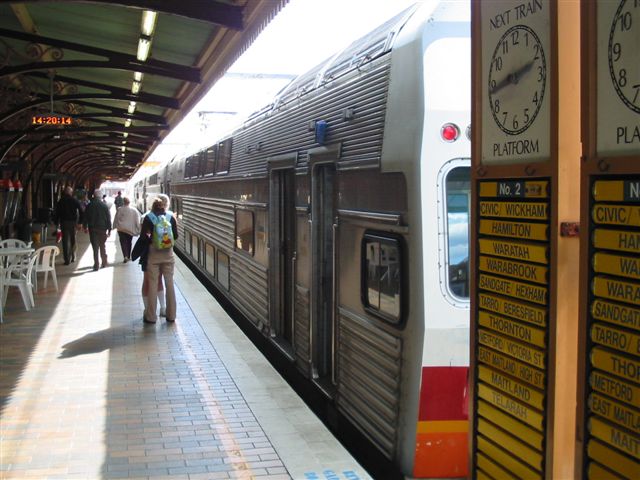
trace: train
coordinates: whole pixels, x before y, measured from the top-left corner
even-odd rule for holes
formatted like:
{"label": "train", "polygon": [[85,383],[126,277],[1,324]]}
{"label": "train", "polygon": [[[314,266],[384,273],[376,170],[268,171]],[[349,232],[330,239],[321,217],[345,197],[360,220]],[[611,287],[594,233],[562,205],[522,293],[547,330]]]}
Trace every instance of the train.
{"label": "train", "polygon": [[168,194],[180,228],[176,248],[183,259],[214,287],[216,295],[228,302],[259,337],[272,346],[270,355],[292,367],[308,386],[337,411],[372,447],[408,478],[463,477],[468,474],[469,267],[471,55],[469,3],[457,1],[423,1],[396,16],[293,81],[271,102],[231,133],[195,154],[174,160],[133,186],[137,208],[146,211],[155,192]]}

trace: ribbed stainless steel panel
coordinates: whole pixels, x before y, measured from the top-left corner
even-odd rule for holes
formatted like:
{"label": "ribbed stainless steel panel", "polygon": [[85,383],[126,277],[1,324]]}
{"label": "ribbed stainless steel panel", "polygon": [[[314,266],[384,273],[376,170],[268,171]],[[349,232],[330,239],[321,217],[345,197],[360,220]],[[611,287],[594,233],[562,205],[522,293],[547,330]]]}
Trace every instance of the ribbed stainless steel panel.
{"label": "ribbed stainless steel panel", "polygon": [[353,420],[357,427],[391,459],[395,455],[400,397],[400,380],[402,340],[384,331],[355,313],[343,308],[339,308],[338,365],[338,407],[342,412]]}
{"label": "ribbed stainless steel panel", "polygon": [[309,313],[310,309],[309,304],[309,289],[296,284],[295,295],[295,312],[294,316],[295,320],[295,353],[297,361],[297,365],[304,374],[308,375],[308,370],[310,361],[309,342]]}
{"label": "ribbed stainless steel panel", "polygon": [[247,318],[255,324],[267,322],[268,316],[268,284],[267,269],[260,265],[248,256],[238,253],[234,253],[231,258],[231,287],[230,292],[235,305],[240,309]]}
{"label": "ribbed stainless steel panel", "polygon": [[233,248],[234,230],[234,207],[233,203],[204,197],[199,197],[183,196],[183,201],[184,219],[185,217],[184,227],[195,234],[231,251]]}

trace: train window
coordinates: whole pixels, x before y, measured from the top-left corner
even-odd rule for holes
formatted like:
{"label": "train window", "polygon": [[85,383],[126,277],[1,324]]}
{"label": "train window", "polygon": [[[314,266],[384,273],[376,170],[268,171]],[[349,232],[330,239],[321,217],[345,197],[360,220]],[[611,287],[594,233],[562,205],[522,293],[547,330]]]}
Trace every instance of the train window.
{"label": "train window", "polygon": [[217,144],[208,148],[204,153],[205,157],[205,164],[204,175],[207,176],[215,174],[215,170],[217,150]]}
{"label": "train window", "polygon": [[191,254],[193,258],[197,261],[199,261],[199,238],[195,235],[191,235]]}
{"label": "train window", "polygon": [[230,165],[231,156],[232,148],[232,138],[228,138],[218,144],[218,152],[216,168],[216,174],[221,174],[228,173]]}
{"label": "train window", "polygon": [[237,209],[235,213],[236,229],[236,248],[245,251],[251,255],[254,253],[255,234],[254,225],[254,213],[248,210]]}
{"label": "train window", "polygon": [[185,234],[185,250],[186,248],[188,254],[191,255],[192,251],[191,252],[192,244],[192,239],[191,241],[192,236],[190,232],[186,231]]}
{"label": "train window", "polygon": [[215,250],[213,246],[207,243],[205,246],[205,268],[215,279]]}
{"label": "train window", "polygon": [[229,256],[221,251],[217,251],[217,270],[218,274],[217,278],[219,283],[227,290],[229,290],[230,284],[230,279]]}
{"label": "train window", "polygon": [[366,310],[392,323],[399,323],[401,319],[401,297],[402,259],[400,239],[394,236],[384,234],[366,233],[363,238],[361,255],[362,261],[362,300]]}
{"label": "train window", "polygon": [[454,296],[465,299],[469,298],[469,223],[470,201],[470,168],[465,166],[451,169],[447,174],[445,182],[446,217],[447,245],[447,281],[449,290]]}

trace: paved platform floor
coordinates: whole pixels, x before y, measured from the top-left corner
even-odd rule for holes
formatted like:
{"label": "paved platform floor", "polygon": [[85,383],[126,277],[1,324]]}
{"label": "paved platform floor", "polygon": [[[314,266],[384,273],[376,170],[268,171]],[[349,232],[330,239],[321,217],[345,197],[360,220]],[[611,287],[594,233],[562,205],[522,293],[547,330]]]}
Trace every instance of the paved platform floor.
{"label": "paved platform floor", "polygon": [[0,479],[228,479],[363,479],[369,477],[273,369],[179,259],[176,265],[178,308],[177,322],[171,325],[162,320],[151,326],[142,324],[141,273],[138,263],[123,263],[114,232],[107,244],[110,266],[95,272],[87,235],[79,234],[78,262],[65,267],[58,256],[59,292],[55,291],[50,281],[45,291],[40,278],[35,309],[26,313],[17,289],[11,288],[0,333]]}

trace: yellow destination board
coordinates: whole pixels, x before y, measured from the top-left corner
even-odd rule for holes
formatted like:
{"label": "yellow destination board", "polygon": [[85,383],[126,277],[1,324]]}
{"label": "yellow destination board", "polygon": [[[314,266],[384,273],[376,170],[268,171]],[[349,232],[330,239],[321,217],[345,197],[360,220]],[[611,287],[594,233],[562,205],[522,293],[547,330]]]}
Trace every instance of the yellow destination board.
{"label": "yellow destination board", "polygon": [[630,306],[615,303],[606,301],[599,299],[595,299],[591,306],[591,313],[594,319],[600,320],[616,324],[634,330],[640,330],[640,309],[634,308]]}
{"label": "yellow destination board", "polygon": [[631,179],[627,180],[599,180],[594,183],[592,191],[594,201],[605,201],[614,202],[618,201],[627,202],[640,202],[640,179]]}
{"label": "yellow destination board", "polygon": [[592,460],[596,461],[610,469],[629,479],[636,478],[638,474],[638,464],[629,458],[621,454],[615,450],[596,440],[590,439],[587,446],[587,454]]}
{"label": "yellow destination board", "polygon": [[543,245],[494,239],[479,238],[479,249],[481,254],[510,258],[510,259],[528,261],[543,264],[548,264],[548,247]]}
{"label": "yellow destination board", "polygon": [[545,387],[545,372],[524,363],[485,347],[479,345],[478,350],[478,360],[497,369],[502,372],[506,373],[541,389]]}
{"label": "yellow destination board", "polygon": [[640,434],[640,410],[632,408],[620,403],[614,401],[604,396],[597,393],[593,393],[589,395],[588,404],[590,411],[595,414],[601,416],[614,423],[616,423],[628,429],[637,434]]}
{"label": "yellow destination board", "polygon": [[588,429],[592,436],[639,460],[640,458],[640,437],[600,419],[596,417],[590,417],[588,421]]}
{"label": "yellow destination board", "polygon": [[519,458],[537,470],[542,470],[543,457],[539,452],[524,443],[519,438],[518,440],[479,416],[477,431],[505,449],[514,454]]}
{"label": "yellow destination board", "polygon": [[479,270],[488,272],[543,284],[547,284],[547,278],[548,268],[539,265],[480,255],[479,258]]}
{"label": "yellow destination board", "polygon": [[531,220],[548,220],[548,204],[540,202],[488,201],[480,201],[480,217],[489,217],[512,218],[520,220],[528,219]]}
{"label": "yellow destination board", "polygon": [[526,363],[533,365],[539,368],[544,368],[545,352],[532,346],[529,346],[490,331],[480,328],[478,331],[478,339],[481,344],[499,351]]}
{"label": "yellow destination board", "polygon": [[593,268],[595,272],[627,277],[635,279],[640,279],[640,258],[616,255],[599,252],[593,256]]}
{"label": "yellow destination board", "polygon": [[478,382],[478,396],[498,408],[542,432],[544,416],[541,413],[501,392],[490,387],[482,382]]}
{"label": "yellow destination board", "polygon": [[529,386],[520,383],[509,377],[487,367],[483,365],[479,365],[479,378],[483,381],[504,392],[532,406],[541,410],[544,408],[544,394]]}
{"label": "yellow destination board", "polygon": [[477,452],[476,457],[476,461],[478,468],[486,472],[493,479],[515,480],[518,478],[511,474],[483,455],[479,452]]}
{"label": "yellow destination board", "polygon": [[640,206],[615,204],[595,204],[592,210],[592,219],[597,224],[609,225],[632,226],[636,227],[640,226]]}
{"label": "yellow destination board", "polygon": [[640,335],[634,334],[630,332],[616,328],[611,327],[600,323],[594,323],[591,327],[591,338],[593,342],[602,345],[612,348],[616,350],[635,355],[640,355]]}
{"label": "yellow destination board", "polygon": [[540,473],[534,470],[514,457],[509,453],[490,442],[480,435],[478,435],[476,444],[478,450],[497,463],[519,478],[534,479],[541,479],[542,477]]}
{"label": "yellow destination board", "polygon": [[540,223],[532,223],[518,222],[495,220],[481,219],[479,229],[480,234],[504,237],[518,238],[520,239],[544,241],[548,240],[548,225]]}
{"label": "yellow destination board", "polygon": [[640,384],[640,362],[638,358],[632,358],[614,353],[600,347],[596,347],[591,350],[591,362],[594,367],[609,373],[629,380]]}
{"label": "yellow destination board", "polygon": [[480,289],[488,290],[493,292],[544,305],[547,303],[547,288],[526,283],[504,279],[499,277],[484,274],[480,274],[478,284]]}
{"label": "yellow destination board", "polygon": [[640,253],[640,232],[616,230],[595,229],[592,236],[592,242],[594,247],[604,249],[623,251],[636,253]]}
{"label": "yellow destination board", "polygon": [[511,319],[506,318],[481,310],[479,313],[479,324],[482,326],[519,340],[536,345],[542,348],[546,347],[545,338],[545,330],[536,328]]}
{"label": "yellow destination board", "polygon": [[479,480],[493,480],[492,478],[481,470],[477,469],[476,474],[476,479]]}
{"label": "yellow destination board", "polygon": [[528,426],[499,410],[481,399],[478,399],[478,414],[498,426],[516,436],[516,437],[541,452],[544,437],[541,433]]}
{"label": "yellow destination board", "polygon": [[607,470],[601,466],[594,462],[590,462],[587,467],[587,480],[626,480],[621,477]]}
{"label": "yellow destination board", "polygon": [[590,376],[589,383],[592,389],[605,394],[620,401],[636,407],[640,404],[640,387],[636,386],[617,378],[598,371],[593,371]]}
{"label": "yellow destination board", "polygon": [[512,181],[492,181],[480,182],[479,193],[479,197],[525,198],[548,198],[549,195],[548,188],[549,181],[532,181],[514,180]]}
{"label": "yellow destination board", "polygon": [[547,312],[545,308],[536,307],[509,299],[481,292],[478,296],[478,306],[483,309],[489,310],[516,319],[544,327],[546,324]]}
{"label": "yellow destination board", "polygon": [[640,307],[640,284],[598,276],[592,280],[592,293],[597,296],[629,303]]}

